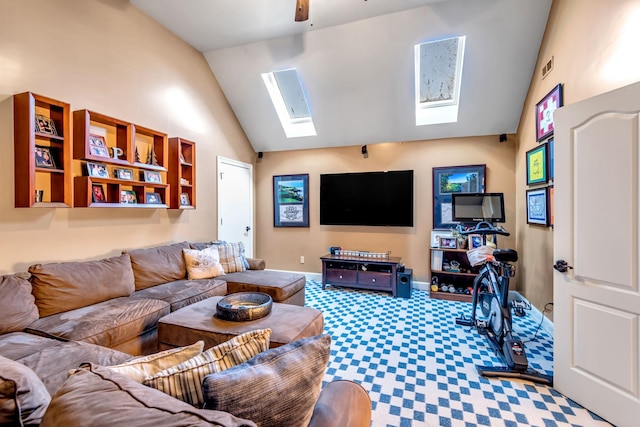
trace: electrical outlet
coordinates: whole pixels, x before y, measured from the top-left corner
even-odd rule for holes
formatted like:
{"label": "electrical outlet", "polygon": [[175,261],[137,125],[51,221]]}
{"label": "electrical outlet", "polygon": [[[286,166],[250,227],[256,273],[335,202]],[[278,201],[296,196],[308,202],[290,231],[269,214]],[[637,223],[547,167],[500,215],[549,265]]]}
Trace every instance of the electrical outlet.
{"label": "electrical outlet", "polygon": [[304,256],[300,256],[300,263],[303,264],[305,263],[305,258]]}

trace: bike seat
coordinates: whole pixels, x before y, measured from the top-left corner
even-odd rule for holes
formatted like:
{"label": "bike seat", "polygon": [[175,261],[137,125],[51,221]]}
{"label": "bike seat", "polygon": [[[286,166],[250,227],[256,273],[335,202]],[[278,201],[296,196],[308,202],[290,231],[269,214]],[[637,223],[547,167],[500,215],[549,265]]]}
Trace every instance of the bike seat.
{"label": "bike seat", "polygon": [[516,262],[518,259],[518,255],[516,250],[510,249],[496,249],[493,253],[494,258],[498,261],[501,262]]}

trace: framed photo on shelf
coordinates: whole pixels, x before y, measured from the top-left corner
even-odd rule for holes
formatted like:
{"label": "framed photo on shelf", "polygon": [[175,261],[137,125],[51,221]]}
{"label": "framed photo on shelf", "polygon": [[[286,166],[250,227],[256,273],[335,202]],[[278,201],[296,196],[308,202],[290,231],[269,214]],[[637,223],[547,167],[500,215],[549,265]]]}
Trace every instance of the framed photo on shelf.
{"label": "framed photo on shelf", "polygon": [[457,249],[457,239],[454,237],[441,237],[440,240],[440,248],[453,249]]}
{"label": "framed photo on shelf", "polygon": [[35,117],[35,131],[38,133],[56,136],[58,136],[58,134],[54,121],[50,118],[44,115],[36,114]]}
{"label": "framed photo on shelf", "polygon": [[536,140],[541,141],[554,133],[554,120],[553,116],[555,110],[563,106],[562,88],[562,84],[559,84],[551,90],[541,101],[536,104]]}
{"label": "framed photo on shelf", "polygon": [[526,159],[527,185],[545,183],[548,181],[548,169],[547,144],[543,143],[532,149],[526,152]]}
{"label": "framed photo on shelf", "polygon": [[189,206],[191,205],[190,200],[188,193],[181,193],[180,196],[180,205],[183,206]]}
{"label": "framed photo on shelf", "polygon": [[35,146],[35,161],[36,167],[54,169],[56,168],[55,162],[52,155],[50,147],[39,146]]}
{"label": "framed photo on shelf", "polygon": [[444,167],[433,167],[433,229],[450,229],[458,223],[453,221],[452,210],[452,193],[485,193],[485,183],[486,165],[481,164],[477,165]]}
{"label": "framed photo on shelf", "polygon": [[274,227],[309,227],[309,174],[301,174],[299,175],[287,175],[273,176],[274,219]]}
{"label": "framed photo on shelf", "polygon": [[114,171],[115,176],[117,179],[126,180],[133,180],[133,169],[117,168]]}
{"label": "framed photo on shelf", "polygon": [[481,235],[479,234],[472,234],[468,236],[468,248],[471,249],[479,248],[482,244],[483,240]]}
{"label": "framed photo on shelf", "polygon": [[145,203],[148,204],[162,204],[162,200],[160,194],[158,193],[145,193]]}
{"label": "framed photo on shelf", "polygon": [[91,177],[109,178],[109,175],[107,167],[105,164],[97,163],[87,162],[87,175]]}
{"label": "framed photo on shelf", "polygon": [[526,191],[527,224],[541,225],[545,226],[549,225],[548,187],[543,187],[545,188],[534,189]]}
{"label": "framed photo on shelf", "polygon": [[105,198],[104,190],[102,184],[92,184],[92,202],[95,203],[105,203],[106,201],[106,196]]}
{"label": "framed photo on shelf", "polygon": [[89,134],[89,154],[94,156],[101,157],[109,158],[110,157],[108,148],[106,144],[105,138],[100,135]]}
{"label": "framed photo on shelf", "polygon": [[160,172],[152,171],[144,171],[143,173],[143,177],[145,182],[154,183],[162,183],[161,175]]}
{"label": "framed photo on shelf", "polygon": [[137,204],[137,197],[135,192],[131,190],[121,190],[121,194],[120,203],[127,204]]}

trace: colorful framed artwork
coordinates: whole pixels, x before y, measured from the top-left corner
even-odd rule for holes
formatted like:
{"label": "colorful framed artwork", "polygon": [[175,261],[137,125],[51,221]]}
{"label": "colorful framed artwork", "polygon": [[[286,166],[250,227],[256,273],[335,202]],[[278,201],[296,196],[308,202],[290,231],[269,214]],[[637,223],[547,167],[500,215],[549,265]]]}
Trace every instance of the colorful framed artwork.
{"label": "colorful framed artwork", "polygon": [[563,106],[562,84],[559,84],[551,90],[541,101],[536,104],[536,140],[541,141],[553,134],[554,130],[554,111]]}
{"label": "colorful framed artwork", "polygon": [[554,186],[549,186],[548,189],[548,194],[549,216],[549,220],[548,225],[552,227],[553,227],[555,223],[554,216]]}
{"label": "colorful framed artwork", "polygon": [[309,227],[309,174],[301,174],[299,175],[282,175],[273,177],[274,217],[274,227]]}
{"label": "colorful framed artwork", "polygon": [[547,142],[548,148],[547,147],[549,161],[548,162],[548,174],[549,180],[555,179],[554,178],[554,138],[550,138]]}
{"label": "colorful framed artwork", "polygon": [[547,144],[543,143],[532,149],[526,152],[526,159],[527,185],[542,183],[546,183],[548,180],[548,169],[547,164],[548,160],[547,155]]}
{"label": "colorful framed artwork", "polygon": [[450,229],[458,223],[453,221],[452,210],[452,193],[485,193],[485,184],[486,164],[445,167],[439,167],[433,168],[433,229]]}
{"label": "colorful framed artwork", "polygon": [[526,192],[527,224],[541,225],[545,226],[549,225],[548,187],[543,188],[528,190]]}

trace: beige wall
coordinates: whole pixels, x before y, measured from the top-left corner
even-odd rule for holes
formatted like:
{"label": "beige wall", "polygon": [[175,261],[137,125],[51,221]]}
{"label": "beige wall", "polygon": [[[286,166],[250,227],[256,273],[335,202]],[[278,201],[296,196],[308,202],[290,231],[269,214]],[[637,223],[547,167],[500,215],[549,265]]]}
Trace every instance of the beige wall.
{"label": "beige wall", "polygon": [[[640,61],[637,54],[637,43],[640,38],[640,0],[628,0],[605,1],[597,0],[554,0],[538,60],[537,66],[524,107],[517,135],[518,148],[516,158],[516,185],[517,243],[521,259],[518,280],[521,285],[519,290],[540,309],[553,300],[553,229],[526,224],[526,207],[525,203],[526,173],[525,153],[537,145],[535,138],[535,104],[558,83],[564,84],[564,106],[640,80]],[[550,57],[554,56],[554,69],[543,81],[540,70]]]}
{"label": "beige wall", "polygon": [[[215,164],[217,155],[252,163],[255,155],[202,55],[132,6],[125,0],[0,0],[0,205],[0,274],[24,270],[34,262],[91,259],[118,254],[123,248],[142,247],[183,240],[212,239],[216,238],[216,185]],[[50,208],[14,209],[13,123],[12,94],[28,91],[70,103],[72,110],[87,109],[197,142],[197,210],[182,212],[163,209],[56,209]]]}
{"label": "beige wall", "polygon": [[[341,246],[346,249],[379,252],[392,251],[392,255],[401,257],[406,266],[414,269],[414,280],[428,281],[430,256],[430,232],[432,228],[432,168],[437,167],[476,164],[487,164],[487,191],[504,192],[506,196],[507,229],[515,230],[515,201],[514,197],[515,149],[514,137],[509,137],[507,142],[500,143],[498,135],[481,137],[368,145],[368,158],[363,157],[360,146],[338,148],[265,153],[264,158],[256,164],[256,198],[258,215],[256,219],[256,241],[257,255],[265,259],[269,268],[319,273],[322,269],[319,257],[327,253],[329,246]],[[414,169],[414,228],[388,227],[319,226],[319,174]],[[309,173],[310,201],[310,228],[273,228],[273,200],[272,175],[298,174]],[[516,244],[514,239],[501,240],[501,246]],[[300,256],[305,256],[305,265],[300,264]]]}

